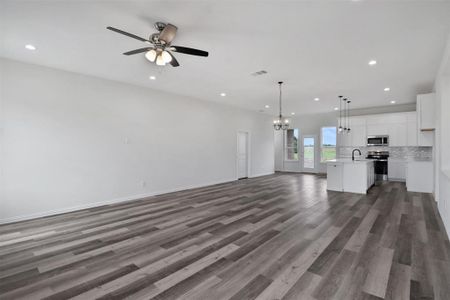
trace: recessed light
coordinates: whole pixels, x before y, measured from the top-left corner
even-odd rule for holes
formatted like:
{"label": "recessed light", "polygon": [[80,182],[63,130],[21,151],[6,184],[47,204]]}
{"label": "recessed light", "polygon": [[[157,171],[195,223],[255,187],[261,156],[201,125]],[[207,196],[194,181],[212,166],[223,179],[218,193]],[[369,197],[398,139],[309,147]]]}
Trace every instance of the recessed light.
{"label": "recessed light", "polygon": [[221,98],[222,97],[225,97],[226,95],[226,93],[222,93],[224,92],[220,93]]}
{"label": "recessed light", "polygon": [[378,64],[377,63],[377,61],[375,60],[371,60],[367,63],[371,66]]}
{"label": "recessed light", "polygon": [[340,108],[337,107],[335,107],[334,110],[336,111]]}
{"label": "recessed light", "polygon": [[291,112],[291,115],[295,115],[295,112]]}
{"label": "recessed light", "polygon": [[397,102],[395,100],[391,100],[390,102],[391,104],[395,104]]}
{"label": "recessed light", "polygon": [[314,101],[319,101],[321,99],[317,98],[314,98]]}
{"label": "recessed light", "polygon": [[36,50],[36,47],[30,44],[26,44],[28,45],[25,45],[25,48],[29,50]]}
{"label": "recessed light", "polygon": [[383,89],[385,90],[383,91],[387,91],[386,92],[391,90],[389,89],[391,88],[387,87]]}
{"label": "recessed light", "polygon": [[149,76],[150,81],[151,80],[155,80],[157,78],[154,76]]}
{"label": "recessed light", "polygon": [[269,105],[265,105],[266,110],[267,109],[271,107]]}

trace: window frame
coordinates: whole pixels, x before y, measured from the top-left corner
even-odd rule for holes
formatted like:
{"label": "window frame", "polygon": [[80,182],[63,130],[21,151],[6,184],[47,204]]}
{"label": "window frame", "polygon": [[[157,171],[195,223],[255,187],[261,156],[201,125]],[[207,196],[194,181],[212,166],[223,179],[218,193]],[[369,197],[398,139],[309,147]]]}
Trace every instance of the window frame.
{"label": "window frame", "polygon": [[[300,151],[299,147],[300,133],[300,129],[298,128],[291,128],[284,131],[284,141],[283,145],[284,161],[291,162],[296,162],[300,161]],[[297,130],[297,147],[293,146],[288,146],[288,142],[287,138],[288,130],[293,130],[295,134],[295,130]],[[292,149],[297,150],[297,159],[289,159],[288,156],[288,149]]]}
{"label": "window frame", "polygon": [[[330,149],[334,148],[335,150],[335,155],[334,160],[337,156],[337,126],[333,126],[322,126],[320,129],[320,163],[326,163],[327,161],[328,160],[324,160],[323,153],[323,149]],[[335,130],[336,141],[334,146],[324,146],[323,143],[323,129],[325,128],[334,128]]]}

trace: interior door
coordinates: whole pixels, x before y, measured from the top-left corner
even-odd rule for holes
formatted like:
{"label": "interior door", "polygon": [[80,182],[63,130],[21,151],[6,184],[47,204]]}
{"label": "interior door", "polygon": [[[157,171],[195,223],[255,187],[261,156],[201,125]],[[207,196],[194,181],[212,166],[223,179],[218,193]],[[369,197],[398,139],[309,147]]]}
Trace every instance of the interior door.
{"label": "interior door", "polygon": [[302,154],[301,166],[303,172],[316,172],[317,170],[317,136],[315,135],[303,135],[301,144]]}
{"label": "interior door", "polygon": [[237,139],[237,161],[238,179],[248,178],[248,133],[246,132],[238,132]]}

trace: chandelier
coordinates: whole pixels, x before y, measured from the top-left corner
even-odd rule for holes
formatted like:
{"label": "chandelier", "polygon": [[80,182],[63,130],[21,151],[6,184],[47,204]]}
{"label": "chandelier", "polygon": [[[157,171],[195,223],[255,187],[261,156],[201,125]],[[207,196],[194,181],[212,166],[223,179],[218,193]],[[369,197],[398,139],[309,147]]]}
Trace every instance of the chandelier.
{"label": "chandelier", "polygon": [[279,113],[278,117],[274,119],[273,124],[273,126],[275,130],[281,130],[279,129],[286,130],[289,128],[289,120],[287,117],[283,117],[282,114],[282,86],[283,82],[281,80],[279,83],[278,81],[279,87]]}

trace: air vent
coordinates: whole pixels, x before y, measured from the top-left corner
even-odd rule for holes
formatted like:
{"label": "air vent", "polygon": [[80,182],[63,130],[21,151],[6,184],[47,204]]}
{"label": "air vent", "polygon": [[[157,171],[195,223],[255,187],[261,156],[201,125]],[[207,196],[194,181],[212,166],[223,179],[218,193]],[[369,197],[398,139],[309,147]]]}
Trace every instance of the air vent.
{"label": "air vent", "polygon": [[263,70],[259,71],[258,71],[251,74],[253,76],[258,76],[263,75],[268,73],[267,71]]}

